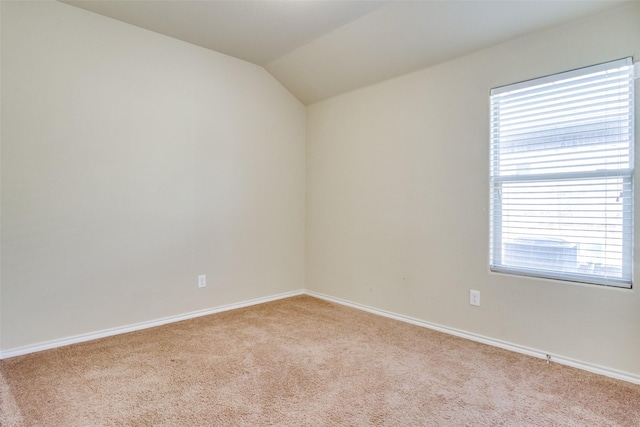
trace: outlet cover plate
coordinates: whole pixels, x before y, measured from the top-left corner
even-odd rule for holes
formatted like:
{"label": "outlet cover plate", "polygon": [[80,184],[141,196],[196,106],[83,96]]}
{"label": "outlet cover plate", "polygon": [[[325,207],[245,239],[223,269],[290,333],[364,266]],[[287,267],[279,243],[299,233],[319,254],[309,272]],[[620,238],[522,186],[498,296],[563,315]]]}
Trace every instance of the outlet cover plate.
{"label": "outlet cover plate", "polygon": [[470,290],[470,304],[476,306],[480,306],[480,291],[474,290]]}

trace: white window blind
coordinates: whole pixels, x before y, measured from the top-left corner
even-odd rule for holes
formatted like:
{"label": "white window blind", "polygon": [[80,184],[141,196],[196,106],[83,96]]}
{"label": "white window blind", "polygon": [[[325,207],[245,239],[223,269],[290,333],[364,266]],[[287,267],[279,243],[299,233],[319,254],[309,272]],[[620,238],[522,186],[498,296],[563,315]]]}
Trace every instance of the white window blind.
{"label": "white window blind", "polygon": [[616,61],[498,88],[491,91],[491,166],[491,216],[490,263],[493,271],[631,288],[632,277],[633,225],[634,69],[631,57]]}

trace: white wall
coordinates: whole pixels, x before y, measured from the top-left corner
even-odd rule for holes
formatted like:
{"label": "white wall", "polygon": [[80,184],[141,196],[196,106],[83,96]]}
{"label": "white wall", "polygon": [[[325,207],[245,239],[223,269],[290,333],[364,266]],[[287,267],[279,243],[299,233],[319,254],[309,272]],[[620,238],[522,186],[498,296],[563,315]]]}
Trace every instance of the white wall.
{"label": "white wall", "polygon": [[[490,88],[632,55],[640,59],[640,3],[636,3],[600,16],[513,41],[465,57],[309,106],[307,110],[307,251],[306,286],[310,290],[516,344],[636,375],[640,374],[640,291],[626,290],[490,273],[488,267],[489,207],[489,108]],[[469,306],[469,289],[481,290],[482,307]],[[640,181],[636,180],[636,205],[640,207]],[[637,254],[635,268],[640,271]]]}
{"label": "white wall", "polygon": [[[2,126],[1,329],[3,350],[300,289],[304,284],[305,107],[260,67],[57,2],[2,2]],[[207,274],[208,288],[197,289],[198,274]]]}

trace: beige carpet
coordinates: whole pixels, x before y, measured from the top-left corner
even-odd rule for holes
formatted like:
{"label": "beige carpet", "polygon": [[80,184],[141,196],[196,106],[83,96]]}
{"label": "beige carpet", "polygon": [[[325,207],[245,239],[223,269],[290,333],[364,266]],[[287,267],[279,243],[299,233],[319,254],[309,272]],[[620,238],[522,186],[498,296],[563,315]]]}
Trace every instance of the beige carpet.
{"label": "beige carpet", "polygon": [[639,386],[483,345],[305,296],[300,296],[142,331],[5,360],[0,363],[0,425],[5,426],[437,426],[640,426],[640,390]]}

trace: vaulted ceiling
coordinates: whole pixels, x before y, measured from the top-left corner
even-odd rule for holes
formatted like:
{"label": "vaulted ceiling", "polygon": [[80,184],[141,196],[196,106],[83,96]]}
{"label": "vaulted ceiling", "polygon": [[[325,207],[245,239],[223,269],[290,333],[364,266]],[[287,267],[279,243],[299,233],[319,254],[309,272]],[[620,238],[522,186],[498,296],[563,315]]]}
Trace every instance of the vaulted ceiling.
{"label": "vaulted ceiling", "polygon": [[319,0],[247,1],[133,0],[61,0],[66,3],[263,66],[305,105],[467,54],[516,37],[539,31],[621,5],[624,0],[477,0],[465,1],[453,0],[393,1],[373,0],[341,1]]}

